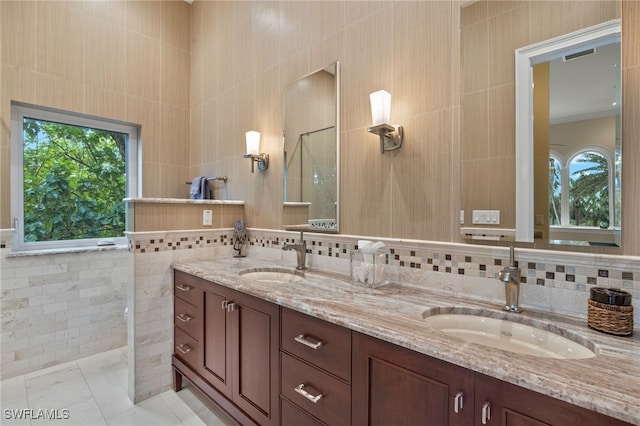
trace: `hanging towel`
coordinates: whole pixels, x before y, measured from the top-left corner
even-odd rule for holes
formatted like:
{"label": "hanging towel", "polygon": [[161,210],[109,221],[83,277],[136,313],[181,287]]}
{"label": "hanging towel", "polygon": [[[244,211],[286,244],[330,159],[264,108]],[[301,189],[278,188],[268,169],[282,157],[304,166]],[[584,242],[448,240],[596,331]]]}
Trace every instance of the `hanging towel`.
{"label": "hanging towel", "polygon": [[206,177],[202,177],[201,181],[200,182],[200,189],[201,199],[210,199],[209,188],[208,181]]}
{"label": "hanging towel", "polygon": [[191,199],[201,199],[203,198],[203,194],[202,190],[203,186],[203,180],[205,185],[206,185],[206,177],[202,176],[197,176],[192,179],[190,193]]}

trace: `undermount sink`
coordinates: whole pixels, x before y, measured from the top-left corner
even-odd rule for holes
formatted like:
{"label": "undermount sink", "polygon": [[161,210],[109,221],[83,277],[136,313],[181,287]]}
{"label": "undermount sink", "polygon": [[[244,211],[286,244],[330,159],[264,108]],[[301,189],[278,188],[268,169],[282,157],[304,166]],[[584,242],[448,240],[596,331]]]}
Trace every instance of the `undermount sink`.
{"label": "undermount sink", "polygon": [[304,273],[299,271],[282,268],[256,268],[240,271],[238,274],[245,278],[246,278],[262,282],[283,283],[289,283],[301,281],[305,279]]}
{"label": "undermount sink", "polygon": [[[442,314],[433,314],[428,311],[422,314],[426,323],[448,335],[458,337],[467,341],[511,352],[530,355],[544,358],[567,359],[580,359],[595,357],[595,346],[589,342],[579,343],[556,333],[529,325],[519,323],[505,319],[493,318],[477,314],[446,313]],[[589,348],[585,345],[591,346],[593,350]]]}

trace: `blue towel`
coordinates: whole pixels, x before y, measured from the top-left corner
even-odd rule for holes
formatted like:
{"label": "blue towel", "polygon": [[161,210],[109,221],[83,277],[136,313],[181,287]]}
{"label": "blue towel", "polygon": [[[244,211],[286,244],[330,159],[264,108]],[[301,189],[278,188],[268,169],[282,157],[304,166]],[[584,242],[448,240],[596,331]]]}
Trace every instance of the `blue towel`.
{"label": "blue towel", "polygon": [[203,189],[206,185],[206,177],[202,176],[197,176],[192,179],[190,193],[191,199],[203,199]]}
{"label": "blue towel", "polygon": [[210,194],[209,188],[208,181],[206,177],[202,177],[201,181],[200,188],[201,199],[211,199]]}

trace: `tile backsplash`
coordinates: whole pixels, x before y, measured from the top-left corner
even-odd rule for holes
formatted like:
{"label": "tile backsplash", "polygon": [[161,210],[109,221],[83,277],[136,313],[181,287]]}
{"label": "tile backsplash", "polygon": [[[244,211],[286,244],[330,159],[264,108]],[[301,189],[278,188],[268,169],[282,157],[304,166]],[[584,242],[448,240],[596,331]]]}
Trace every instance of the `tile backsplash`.
{"label": "tile backsplash", "polygon": [[[621,288],[632,294],[634,299],[640,299],[640,259],[631,257],[564,253],[549,251],[516,249],[516,263],[522,270],[522,283],[526,286],[537,286],[560,289],[580,293],[579,297],[588,298],[588,290],[593,286]],[[395,267],[399,274],[406,270],[433,272],[479,278],[496,279],[499,272],[509,261],[507,248],[421,241],[381,239],[385,244],[387,264]],[[202,247],[224,247],[233,245],[233,233],[229,229],[213,233],[191,233],[187,236],[176,235],[172,237],[138,239],[145,234],[137,234],[135,239],[130,241],[130,251],[141,253],[181,250]],[[324,266],[330,265],[330,259],[343,261],[334,264],[334,269],[346,274],[345,264],[349,259],[350,250],[358,248],[358,240],[366,237],[330,234],[306,233],[305,238],[310,263],[314,258]],[[255,229],[249,231],[249,237],[245,247],[256,250],[265,249],[281,249],[284,244],[299,241],[299,233]]]}

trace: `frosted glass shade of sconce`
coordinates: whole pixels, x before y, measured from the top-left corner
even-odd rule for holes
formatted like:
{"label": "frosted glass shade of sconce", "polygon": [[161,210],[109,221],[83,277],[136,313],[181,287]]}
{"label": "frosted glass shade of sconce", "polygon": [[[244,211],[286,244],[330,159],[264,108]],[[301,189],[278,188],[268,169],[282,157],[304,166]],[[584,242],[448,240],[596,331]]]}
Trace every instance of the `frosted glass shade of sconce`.
{"label": "frosted glass shade of sconce", "polygon": [[253,155],[258,155],[260,146],[260,138],[261,134],[256,131],[247,131],[246,134],[246,153]]}
{"label": "frosted glass shade of sconce", "polygon": [[372,120],[372,125],[374,126],[390,122],[391,100],[391,94],[384,90],[380,90],[370,94],[370,100]]}

